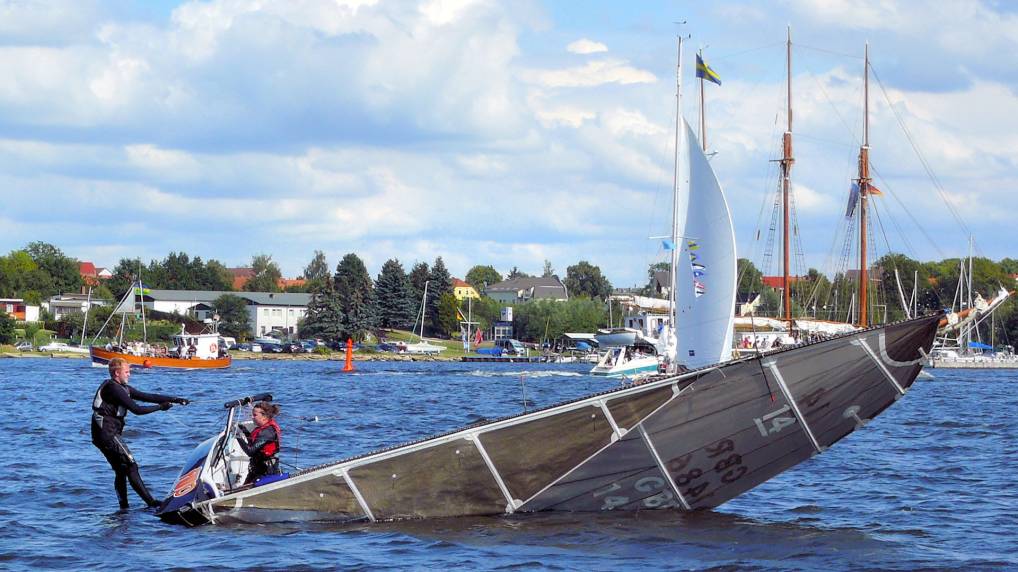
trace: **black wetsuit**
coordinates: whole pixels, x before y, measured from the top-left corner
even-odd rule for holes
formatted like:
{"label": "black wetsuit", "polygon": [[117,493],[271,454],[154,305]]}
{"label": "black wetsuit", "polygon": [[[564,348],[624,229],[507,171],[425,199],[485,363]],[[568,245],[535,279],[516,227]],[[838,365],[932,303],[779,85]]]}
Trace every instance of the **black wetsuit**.
{"label": "black wetsuit", "polygon": [[[95,394],[92,406],[91,436],[92,442],[103,454],[115,473],[115,489],[121,508],[128,508],[127,489],[127,481],[148,506],[155,506],[159,504],[150,494],[141,478],[136,461],[122,438],[126,415],[128,411],[138,415],[143,415],[168,408],[168,403],[183,401],[178,398],[157,394],[146,393],[126,385],[122,385],[110,379],[102,383]],[[136,401],[161,404],[148,406],[139,405]]]}
{"label": "black wetsuit", "polygon": [[279,448],[279,435],[275,429],[278,425],[274,422],[261,428],[253,442],[250,441],[251,432],[244,427],[240,427],[248,439],[237,437],[237,441],[246,454],[250,457],[249,469],[244,484],[250,484],[260,477],[280,473],[277,455]]}

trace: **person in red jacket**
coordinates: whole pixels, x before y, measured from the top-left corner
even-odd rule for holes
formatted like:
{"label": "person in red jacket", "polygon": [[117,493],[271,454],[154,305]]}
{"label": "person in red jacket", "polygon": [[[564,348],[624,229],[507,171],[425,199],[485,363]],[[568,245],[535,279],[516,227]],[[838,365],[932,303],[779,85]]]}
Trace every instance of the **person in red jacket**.
{"label": "person in red jacket", "polygon": [[259,401],[252,410],[252,418],[255,424],[255,428],[249,432],[244,426],[239,426],[247,438],[236,437],[243,451],[250,457],[249,471],[244,484],[250,484],[260,477],[280,473],[277,455],[280,449],[281,428],[274,419],[280,409],[279,405],[274,404],[264,401]]}

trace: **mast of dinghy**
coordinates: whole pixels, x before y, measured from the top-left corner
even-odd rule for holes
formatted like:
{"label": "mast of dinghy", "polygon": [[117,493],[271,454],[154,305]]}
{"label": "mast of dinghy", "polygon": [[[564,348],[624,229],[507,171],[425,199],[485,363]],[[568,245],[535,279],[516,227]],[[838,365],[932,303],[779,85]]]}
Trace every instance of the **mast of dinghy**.
{"label": "mast of dinghy", "polygon": [[869,132],[868,109],[868,41],[865,48],[864,65],[864,137],[859,156],[859,174],[858,183],[859,187],[860,215],[859,229],[860,239],[859,276],[859,320],[858,325],[863,328],[868,327],[868,301],[867,248],[867,209],[868,197],[871,180],[869,173]]}
{"label": "mast of dinghy", "polygon": [[[677,197],[680,182],[679,161],[681,151],[680,146],[684,138],[681,134],[682,122],[681,106],[682,100],[682,76],[681,69],[682,47],[682,38],[680,34],[677,41],[676,102],[675,152],[673,167],[673,214],[671,229],[670,273],[669,304],[669,312],[673,335],[677,334],[677,307],[676,292],[677,288],[676,281],[679,247],[679,240],[677,227],[679,216],[679,207]],[[675,358],[678,356],[669,356]]]}
{"label": "mast of dinghy", "polygon": [[791,56],[791,35],[789,26],[787,31],[786,52],[787,86],[787,128],[783,136],[783,156],[780,162],[782,174],[783,235],[783,302],[784,312],[783,319],[788,325],[790,333],[792,328],[791,300],[790,289],[790,206],[789,202],[790,188],[790,174],[794,159],[792,155],[792,79]]}

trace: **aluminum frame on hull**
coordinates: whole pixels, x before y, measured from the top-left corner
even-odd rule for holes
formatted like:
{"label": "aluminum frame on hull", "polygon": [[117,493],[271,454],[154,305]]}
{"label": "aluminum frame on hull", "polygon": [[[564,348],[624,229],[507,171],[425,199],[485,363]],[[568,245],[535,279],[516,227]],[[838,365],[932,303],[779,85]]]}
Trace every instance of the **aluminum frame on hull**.
{"label": "aluminum frame on hull", "polygon": [[713,508],[823,451],[887,408],[905,393],[920,373],[922,356],[933,344],[938,317],[932,316],[848,334],[820,342],[718,365],[582,398],[570,402],[306,470],[281,481],[196,502],[191,508],[211,522],[262,522],[299,520],[366,521],[495,514],[548,510],[583,511],[669,508],[692,510]]}

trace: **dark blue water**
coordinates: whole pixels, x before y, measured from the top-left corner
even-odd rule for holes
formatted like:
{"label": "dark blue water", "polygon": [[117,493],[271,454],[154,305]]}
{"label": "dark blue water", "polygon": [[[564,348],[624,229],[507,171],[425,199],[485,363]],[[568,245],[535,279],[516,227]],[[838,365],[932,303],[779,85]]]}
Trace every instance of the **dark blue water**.
{"label": "dark blue water", "polygon": [[[0,482],[0,569],[192,568],[213,569],[423,569],[427,568],[616,570],[623,569],[1018,569],[1018,384],[1014,372],[932,370],[935,380],[920,380],[908,395],[872,423],[827,452],[712,512],[687,515],[675,512],[551,514],[352,525],[210,526],[192,529],[163,524],[130,492],[134,509],[117,512],[110,468],[88,439],[89,403],[105,372],[77,359],[0,359],[3,412],[0,425],[6,451],[5,476]],[[283,406],[284,462],[304,467],[522,410],[521,373],[531,408],[609,388],[611,383],[584,375],[589,366],[555,365],[427,363],[359,363],[356,375],[341,375],[338,362],[265,362],[240,362],[226,372],[138,371],[131,383],[144,390],[182,395],[196,400],[191,406],[129,419],[125,435],[153,492],[164,497],[191,446],[220,430],[223,420],[222,401],[260,391],[271,391]]]}

